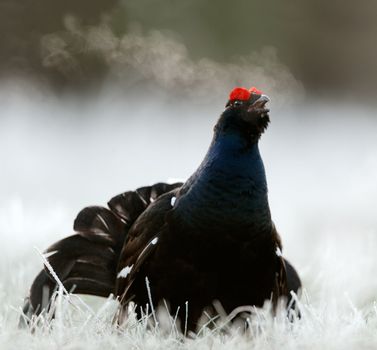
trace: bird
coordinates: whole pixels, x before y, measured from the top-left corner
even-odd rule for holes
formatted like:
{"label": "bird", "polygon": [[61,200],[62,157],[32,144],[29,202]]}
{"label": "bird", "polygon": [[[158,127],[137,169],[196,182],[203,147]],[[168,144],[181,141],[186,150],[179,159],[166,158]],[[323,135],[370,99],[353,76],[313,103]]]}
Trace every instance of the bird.
{"label": "bird", "polygon": [[139,317],[164,302],[172,315],[176,314],[181,326],[194,332],[198,329],[202,315],[206,311],[216,313],[215,305],[219,305],[227,315],[240,306],[249,305],[261,308],[266,301],[270,301],[275,309],[280,299],[290,300],[292,292],[298,293],[302,284],[296,269],[283,256],[280,236],[271,217],[265,168],[259,149],[259,141],[270,122],[270,111],[266,106],[270,99],[258,88],[235,87],[230,93],[226,105],[214,128],[213,139],[203,160],[187,181],[170,184],[158,183],[122,193],[112,198],[108,203],[108,207],[92,206],[84,208],[74,221],[74,234],[55,243],[45,251],[46,265],[34,280],[24,304],[22,318],[26,320],[47,310],[51,305],[51,297],[59,285],[74,293],[106,297],[113,293],[119,301],[119,308],[116,319],[120,325],[127,317],[128,305],[132,302]]}

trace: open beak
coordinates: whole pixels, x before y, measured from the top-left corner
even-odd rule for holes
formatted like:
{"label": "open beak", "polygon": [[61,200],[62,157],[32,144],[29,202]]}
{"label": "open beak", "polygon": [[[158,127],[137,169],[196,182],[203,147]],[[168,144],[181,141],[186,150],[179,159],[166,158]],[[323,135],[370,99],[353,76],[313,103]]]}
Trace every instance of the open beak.
{"label": "open beak", "polygon": [[260,96],[251,106],[251,108],[256,109],[260,109],[265,107],[266,103],[270,101],[270,98],[266,95],[260,95]]}
{"label": "open beak", "polygon": [[249,107],[248,110],[248,112],[252,112],[256,113],[262,118],[266,117],[268,115],[269,109],[268,110],[265,106],[270,100],[268,96],[263,94],[261,95],[254,95],[253,98],[255,99]]}

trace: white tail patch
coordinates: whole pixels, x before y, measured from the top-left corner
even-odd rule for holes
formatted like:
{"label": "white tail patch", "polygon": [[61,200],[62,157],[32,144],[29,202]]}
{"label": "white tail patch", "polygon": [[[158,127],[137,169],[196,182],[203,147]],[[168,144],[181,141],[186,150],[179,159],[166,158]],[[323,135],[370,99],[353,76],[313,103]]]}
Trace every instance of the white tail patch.
{"label": "white tail patch", "polygon": [[171,199],[171,206],[173,207],[176,201],[176,197],[174,195]]}
{"label": "white tail patch", "polygon": [[158,237],[155,237],[151,242],[152,246],[153,245],[157,244],[158,240]]}
{"label": "white tail patch", "polygon": [[127,266],[120,271],[117,276],[117,278],[127,278],[128,275],[131,271],[133,267],[133,265],[129,266]]}

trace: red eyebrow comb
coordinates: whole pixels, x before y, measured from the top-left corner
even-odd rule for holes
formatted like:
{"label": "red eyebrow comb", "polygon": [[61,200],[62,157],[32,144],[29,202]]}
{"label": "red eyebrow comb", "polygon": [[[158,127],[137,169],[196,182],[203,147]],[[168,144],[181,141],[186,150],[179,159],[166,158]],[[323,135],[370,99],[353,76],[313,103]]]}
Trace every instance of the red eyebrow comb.
{"label": "red eyebrow comb", "polygon": [[263,93],[263,92],[255,87],[251,87],[249,90],[250,93],[255,94],[262,95]]}
{"label": "red eyebrow comb", "polygon": [[235,87],[231,92],[229,96],[229,100],[231,101],[238,100],[245,101],[249,99],[251,95],[251,92],[247,89],[243,87]]}

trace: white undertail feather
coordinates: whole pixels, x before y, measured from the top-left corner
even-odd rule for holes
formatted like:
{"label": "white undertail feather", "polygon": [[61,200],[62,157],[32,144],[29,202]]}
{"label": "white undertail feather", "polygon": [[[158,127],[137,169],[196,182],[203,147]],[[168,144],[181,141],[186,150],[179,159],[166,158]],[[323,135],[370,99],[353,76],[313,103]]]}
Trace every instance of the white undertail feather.
{"label": "white undertail feather", "polygon": [[132,264],[131,266],[127,266],[120,271],[117,276],[117,278],[127,278],[127,277],[132,270],[133,266]]}

